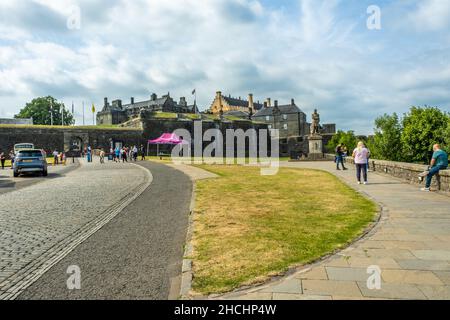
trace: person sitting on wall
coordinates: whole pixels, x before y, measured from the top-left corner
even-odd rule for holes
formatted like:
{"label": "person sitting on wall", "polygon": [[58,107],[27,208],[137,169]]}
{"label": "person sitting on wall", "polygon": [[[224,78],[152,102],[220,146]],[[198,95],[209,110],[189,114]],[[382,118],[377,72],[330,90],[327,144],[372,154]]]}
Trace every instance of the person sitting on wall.
{"label": "person sitting on wall", "polygon": [[445,151],[441,150],[441,148],[439,144],[435,144],[433,147],[433,151],[434,151],[430,165],[430,169],[426,177],[426,183],[425,188],[422,188],[421,191],[428,192],[430,192],[430,189],[433,176],[439,174],[440,170],[446,170],[448,167],[448,155]]}

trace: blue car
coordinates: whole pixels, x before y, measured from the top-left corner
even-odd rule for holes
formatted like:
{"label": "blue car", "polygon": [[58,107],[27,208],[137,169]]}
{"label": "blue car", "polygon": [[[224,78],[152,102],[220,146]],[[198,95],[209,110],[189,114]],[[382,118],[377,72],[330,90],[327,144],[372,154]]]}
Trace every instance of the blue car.
{"label": "blue car", "polygon": [[14,177],[18,177],[21,173],[40,173],[44,176],[48,176],[46,157],[45,151],[34,149],[28,149],[26,150],[21,150],[17,152],[13,166],[13,171]]}

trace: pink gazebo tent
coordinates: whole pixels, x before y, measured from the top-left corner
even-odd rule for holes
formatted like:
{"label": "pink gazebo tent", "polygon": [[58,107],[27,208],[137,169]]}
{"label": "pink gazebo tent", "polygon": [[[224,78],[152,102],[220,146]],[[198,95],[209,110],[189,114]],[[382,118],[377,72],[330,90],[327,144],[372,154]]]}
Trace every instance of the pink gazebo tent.
{"label": "pink gazebo tent", "polygon": [[151,144],[156,144],[157,146],[157,157],[159,154],[159,145],[173,145],[184,144],[188,143],[173,133],[164,133],[161,137],[152,140],[148,140],[147,153],[148,156],[149,146]]}

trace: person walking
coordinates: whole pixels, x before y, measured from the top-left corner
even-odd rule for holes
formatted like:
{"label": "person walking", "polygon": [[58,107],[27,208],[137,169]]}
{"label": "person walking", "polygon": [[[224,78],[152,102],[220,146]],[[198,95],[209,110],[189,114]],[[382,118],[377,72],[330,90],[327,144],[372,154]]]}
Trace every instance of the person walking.
{"label": "person walking", "polygon": [[355,163],[356,168],[357,180],[358,184],[361,184],[361,171],[362,173],[364,182],[364,186],[368,184],[367,173],[367,160],[369,156],[369,151],[365,146],[363,142],[359,142],[357,147],[353,152],[353,156]]}
{"label": "person walking", "polygon": [[115,156],[114,161],[116,162],[120,162],[121,150],[118,146],[117,146],[115,150]]}
{"label": "person walking", "polygon": [[15,154],[13,150],[9,153],[9,156],[11,160],[11,169],[13,169],[13,167],[15,159]]}
{"label": "person walking", "polygon": [[145,161],[146,160],[145,155],[145,150],[146,152],[144,145],[141,144],[140,149],[141,157],[141,161]]}
{"label": "person walking", "polygon": [[105,154],[105,152],[102,148],[99,155],[100,157],[100,163],[103,164],[104,164]]}
{"label": "person walking", "polygon": [[136,163],[138,156],[138,148],[135,146],[133,146],[133,150],[132,151],[133,155],[133,159]]}
{"label": "person walking", "polygon": [[0,158],[1,166],[2,170],[4,170],[6,159],[6,157],[4,153],[5,152],[1,152],[0,154]]}
{"label": "person walking", "polygon": [[343,149],[341,144],[339,144],[336,148],[336,162],[337,170],[341,170],[339,167],[339,164],[343,165],[342,166],[342,170],[346,170],[348,170],[347,169],[344,164],[344,154]]}
{"label": "person walking", "polygon": [[426,183],[425,188],[422,188],[421,191],[430,192],[430,189],[432,181],[433,176],[439,174],[440,170],[446,170],[448,167],[448,155],[445,151],[441,150],[441,148],[439,144],[435,144],[433,147],[433,152],[432,159],[430,163],[430,169],[426,177]]}
{"label": "person walking", "polygon": [[123,163],[128,162],[127,155],[127,148],[125,147],[126,148],[122,148],[121,152],[121,156],[122,160]]}
{"label": "person walking", "polygon": [[90,145],[89,145],[87,149],[87,160],[88,162],[92,162],[92,149]]}
{"label": "person walking", "polygon": [[57,150],[55,149],[52,154],[53,155],[53,159],[54,159],[53,165],[58,165],[59,162],[58,159],[59,154]]}

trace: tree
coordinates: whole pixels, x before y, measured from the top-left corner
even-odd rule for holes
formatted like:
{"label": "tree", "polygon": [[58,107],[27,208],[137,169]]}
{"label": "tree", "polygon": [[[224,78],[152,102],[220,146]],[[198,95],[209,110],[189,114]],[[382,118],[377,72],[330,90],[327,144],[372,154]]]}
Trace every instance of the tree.
{"label": "tree", "polygon": [[430,161],[432,154],[432,146],[437,143],[445,145],[446,135],[446,131],[449,125],[449,115],[435,107],[426,107],[423,108],[419,107],[412,107],[409,113],[405,114],[403,121],[403,130],[401,138],[404,148],[406,160],[413,162],[427,163]]}
{"label": "tree", "polygon": [[345,145],[348,149],[349,151],[356,146],[358,142],[358,138],[355,136],[354,131],[350,131],[344,132],[346,131],[339,130],[332,138],[328,143],[326,147],[329,153],[330,152],[334,152],[337,145],[341,144]]}
{"label": "tree", "polygon": [[33,123],[39,125],[51,125],[51,113],[53,116],[53,125],[62,125],[62,115],[61,111],[63,110],[64,114],[64,125],[70,125],[74,123],[73,115],[65,108],[63,109],[64,104],[59,102],[54,98],[50,96],[45,97],[34,98],[31,102],[27,103],[25,107],[20,110],[19,114],[15,115],[15,118],[33,118]]}
{"label": "tree", "polygon": [[448,118],[448,123],[447,128],[444,135],[444,139],[445,141],[443,146],[446,151],[450,154],[450,114]]}
{"label": "tree", "polygon": [[402,141],[402,127],[398,115],[395,113],[392,115],[385,114],[379,117],[375,121],[375,136],[370,141],[369,145],[373,158],[383,160],[404,161]]}

